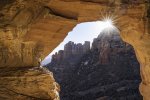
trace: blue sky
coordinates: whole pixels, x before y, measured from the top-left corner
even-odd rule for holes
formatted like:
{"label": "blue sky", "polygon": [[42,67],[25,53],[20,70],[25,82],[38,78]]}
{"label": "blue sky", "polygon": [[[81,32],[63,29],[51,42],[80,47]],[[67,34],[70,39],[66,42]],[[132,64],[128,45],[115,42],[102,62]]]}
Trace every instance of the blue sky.
{"label": "blue sky", "polygon": [[50,62],[51,60],[51,58],[52,54],[53,54],[58,51],[61,50],[65,49],[64,48],[64,46],[67,42],[72,41],[76,43],[84,43],[84,41],[88,41],[92,42],[94,38],[95,38],[99,35],[101,31],[107,27],[108,27],[112,24],[111,21],[103,22],[105,21],[97,21],[93,22],[87,22],[79,24],[70,32],[68,34],[62,43],[59,44],[47,57],[43,60],[42,64],[46,64]]}

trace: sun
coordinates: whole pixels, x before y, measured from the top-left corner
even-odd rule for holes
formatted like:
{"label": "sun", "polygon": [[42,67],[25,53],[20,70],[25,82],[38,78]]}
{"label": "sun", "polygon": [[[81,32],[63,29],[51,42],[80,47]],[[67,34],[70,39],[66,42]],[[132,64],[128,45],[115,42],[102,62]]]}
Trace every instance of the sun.
{"label": "sun", "polygon": [[113,22],[111,19],[107,19],[103,20],[103,27],[106,28],[113,28],[114,27]]}
{"label": "sun", "polygon": [[103,31],[109,33],[110,33],[115,30],[118,31],[118,29],[115,25],[115,23],[113,19],[114,18],[108,17],[104,18],[102,21]]}

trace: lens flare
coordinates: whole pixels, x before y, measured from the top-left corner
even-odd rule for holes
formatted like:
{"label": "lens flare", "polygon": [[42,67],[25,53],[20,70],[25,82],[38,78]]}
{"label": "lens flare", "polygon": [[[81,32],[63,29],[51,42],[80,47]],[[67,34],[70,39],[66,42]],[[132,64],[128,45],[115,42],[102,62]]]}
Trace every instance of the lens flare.
{"label": "lens flare", "polygon": [[103,25],[104,29],[107,28],[113,28],[114,27],[113,22],[111,19],[106,19],[104,20],[103,21]]}
{"label": "lens flare", "polygon": [[115,31],[114,30],[119,32],[119,30],[115,25],[119,17],[114,13],[110,11],[106,10],[107,11],[103,10],[105,11],[100,11],[100,12],[102,19],[101,19],[103,27],[103,31],[110,33],[111,31]]}

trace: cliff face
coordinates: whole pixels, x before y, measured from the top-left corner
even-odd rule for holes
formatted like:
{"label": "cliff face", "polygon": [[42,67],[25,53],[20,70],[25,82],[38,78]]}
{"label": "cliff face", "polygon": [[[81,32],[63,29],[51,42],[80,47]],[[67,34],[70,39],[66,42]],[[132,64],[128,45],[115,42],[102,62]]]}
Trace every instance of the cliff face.
{"label": "cliff face", "polygon": [[0,60],[0,67],[8,68],[8,72],[10,69],[10,67],[18,68],[19,67],[33,67],[37,66],[37,62],[38,62],[36,58],[43,58],[59,44],[64,38],[71,29],[78,23],[82,22],[99,20],[103,20],[103,16],[109,15],[118,15],[114,19],[118,28],[119,28],[121,32],[121,36],[123,40],[131,44],[134,48],[139,62],[141,66],[141,72],[142,80],[140,88],[141,92],[144,97],[144,99],[149,100],[150,96],[149,95],[150,87],[149,83],[150,79],[149,70],[150,47],[149,22],[149,0],[35,0],[0,0]]}
{"label": "cliff face", "polygon": [[[61,98],[63,100],[98,100],[104,98],[110,100],[119,100],[126,99],[128,100],[133,99],[140,100],[142,99],[139,93],[138,88],[140,80],[139,65],[136,59],[135,54],[132,47],[128,44],[122,41],[119,35],[119,34],[114,31],[115,32],[109,33],[101,33],[98,37],[94,39],[92,44],[92,48],[85,53],[81,56],[79,61],[75,63],[71,64],[70,63],[70,59],[74,58],[74,55],[68,55],[68,59],[60,63],[58,63],[59,61],[55,62],[54,63],[52,59],[52,62],[46,66],[54,73],[54,74],[56,81],[60,84],[61,88],[61,94],[60,92]],[[72,41],[65,45],[69,46],[68,45],[74,46]],[[63,59],[59,59],[60,61]]]}
{"label": "cliff face", "polygon": [[90,42],[88,41],[84,41],[86,42],[82,45],[81,43],[75,44],[75,43],[70,41],[70,43],[69,41],[66,45],[65,43],[64,50],[60,50],[57,54],[57,51],[53,56],[52,54],[52,59],[51,64],[58,64],[64,66],[62,65],[69,64],[75,64],[79,61],[82,56],[90,50]]}
{"label": "cliff face", "polygon": [[127,43],[123,42],[118,34],[114,31],[113,31],[110,33],[104,32],[104,33],[98,36],[98,38],[95,38],[93,41],[92,46],[92,50],[98,49],[99,53],[100,52],[99,54],[100,64],[107,64],[111,62],[113,63],[113,61],[118,53],[125,53],[130,50],[131,50],[131,53],[134,52],[131,48],[131,46]]}

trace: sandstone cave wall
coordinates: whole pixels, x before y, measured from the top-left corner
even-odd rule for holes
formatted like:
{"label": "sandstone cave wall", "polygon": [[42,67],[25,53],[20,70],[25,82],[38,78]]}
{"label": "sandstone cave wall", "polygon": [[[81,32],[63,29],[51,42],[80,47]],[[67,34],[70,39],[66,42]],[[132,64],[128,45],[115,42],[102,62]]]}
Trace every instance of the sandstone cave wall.
{"label": "sandstone cave wall", "polygon": [[100,20],[104,19],[101,17],[109,14],[115,16],[117,26],[121,32],[121,36],[123,40],[129,43],[134,47],[136,54],[141,66],[141,72],[142,82],[140,88],[141,92],[144,97],[144,99],[148,100],[150,88],[149,84],[150,80],[150,68],[149,70],[150,62],[150,35],[148,30],[149,28],[149,19],[148,15],[149,1],[147,0],[135,0],[137,1],[129,0],[114,0],[115,1],[107,0],[35,0],[16,0],[13,2],[10,0],[0,0],[0,31],[0,67],[8,69],[8,71],[10,67],[18,68],[16,67],[33,67],[37,66],[37,58],[43,58],[59,44],[65,37],[69,31],[73,29],[73,28],[77,23],[91,21]]}

